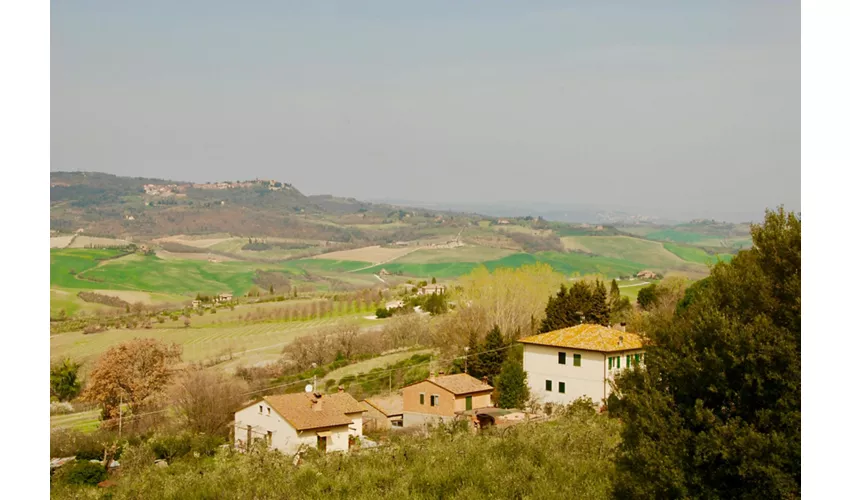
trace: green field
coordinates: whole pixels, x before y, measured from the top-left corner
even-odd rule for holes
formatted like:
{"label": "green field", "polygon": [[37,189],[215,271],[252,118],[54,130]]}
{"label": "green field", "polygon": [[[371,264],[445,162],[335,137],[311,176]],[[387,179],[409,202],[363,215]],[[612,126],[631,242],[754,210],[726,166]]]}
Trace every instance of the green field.
{"label": "green field", "polygon": [[681,259],[667,250],[661,243],[625,236],[575,236],[571,239],[592,253],[606,257],[638,263],[646,267],[654,269],[666,269],[678,267],[683,264]]}
{"label": "green field", "polygon": [[718,258],[722,261],[729,262],[733,255],[727,253],[712,255],[700,248],[696,247],[678,245],[673,243],[663,243],[664,248],[686,261],[702,264],[714,264]]}
{"label": "green field", "polygon": [[121,250],[109,249],[51,249],[50,253],[51,257],[50,268],[51,286],[92,289],[103,288],[100,284],[79,279],[74,275],[95,267],[123,254]]}

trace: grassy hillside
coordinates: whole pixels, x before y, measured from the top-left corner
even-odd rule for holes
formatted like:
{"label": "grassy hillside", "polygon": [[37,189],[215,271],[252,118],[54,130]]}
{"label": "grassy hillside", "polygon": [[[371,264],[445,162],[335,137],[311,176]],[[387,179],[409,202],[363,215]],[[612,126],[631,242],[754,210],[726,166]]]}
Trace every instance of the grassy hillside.
{"label": "grassy hillside", "polygon": [[731,260],[733,254],[723,253],[714,255],[707,252],[701,248],[697,247],[679,245],[671,243],[664,243],[664,248],[676,255],[680,258],[687,261],[702,264],[714,264],[719,259],[726,262]]}

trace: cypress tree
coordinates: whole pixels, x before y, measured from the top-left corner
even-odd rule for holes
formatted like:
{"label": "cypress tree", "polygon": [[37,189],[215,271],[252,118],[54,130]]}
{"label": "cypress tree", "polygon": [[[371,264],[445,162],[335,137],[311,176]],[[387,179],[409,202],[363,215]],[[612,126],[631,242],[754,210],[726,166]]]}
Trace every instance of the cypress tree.
{"label": "cypress tree", "polygon": [[488,378],[489,383],[494,383],[496,377],[501,370],[505,355],[505,341],[498,325],[495,325],[486,335],[482,353],[480,357],[481,370]]}

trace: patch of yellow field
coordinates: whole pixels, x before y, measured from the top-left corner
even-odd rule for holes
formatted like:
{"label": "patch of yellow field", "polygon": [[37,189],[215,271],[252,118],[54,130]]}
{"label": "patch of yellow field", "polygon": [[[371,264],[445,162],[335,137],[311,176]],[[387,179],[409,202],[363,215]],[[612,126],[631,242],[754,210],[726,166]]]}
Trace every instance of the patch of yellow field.
{"label": "patch of yellow field", "polygon": [[80,235],[70,244],[69,248],[85,248],[90,246],[101,247],[116,247],[129,245],[131,242],[121,239],[96,237],[84,236]]}
{"label": "patch of yellow field", "polygon": [[69,235],[65,236],[55,236],[50,238],[50,248],[63,248],[67,246],[73,239],[73,235]]}
{"label": "patch of yellow field", "polygon": [[[147,305],[162,302],[162,300],[156,300],[154,296],[150,293],[141,291],[111,290],[93,290],[97,293],[109,296],[113,296],[130,303],[140,302]],[[189,301],[188,296],[184,301]]]}
{"label": "patch of yellow field", "polygon": [[339,251],[322,254],[313,257],[319,259],[354,261],[367,262],[377,264],[383,263],[401,257],[418,249],[416,247],[387,248],[379,246],[371,246],[356,249]]}
{"label": "patch of yellow field", "polygon": [[157,242],[168,242],[179,243],[184,245],[197,247],[200,248],[207,248],[220,243],[230,240],[230,237],[206,238],[199,238],[182,235],[178,235],[154,240]]}
{"label": "patch of yellow field", "polygon": [[232,261],[237,260],[232,258],[220,255],[204,253],[194,253],[172,252],[161,250],[156,250],[156,256],[164,260],[199,260],[206,261],[211,258],[218,262]]}
{"label": "patch of yellow field", "polygon": [[590,253],[590,250],[579,242],[576,238],[572,237],[561,237],[560,239],[564,249],[568,251],[573,250],[581,251]]}

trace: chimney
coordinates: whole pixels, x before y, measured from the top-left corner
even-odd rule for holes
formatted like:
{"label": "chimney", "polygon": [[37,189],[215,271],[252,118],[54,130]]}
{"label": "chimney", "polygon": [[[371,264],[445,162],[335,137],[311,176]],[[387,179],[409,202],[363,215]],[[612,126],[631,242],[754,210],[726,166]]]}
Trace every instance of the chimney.
{"label": "chimney", "polygon": [[338,388],[338,393],[342,393],[344,392],[344,388],[341,384]]}
{"label": "chimney", "polygon": [[488,384],[488,375],[487,377],[486,375],[482,377],[483,382],[484,384]]}
{"label": "chimney", "polygon": [[619,336],[618,342],[618,346],[622,346],[623,344],[623,340],[624,340],[623,336]]}
{"label": "chimney", "polygon": [[322,411],[322,395],[318,393],[314,393],[312,398],[311,399],[311,408],[315,411]]}
{"label": "chimney", "polygon": [[433,380],[435,377],[435,372],[432,370],[429,375],[429,379]]}
{"label": "chimney", "polygon": [[445,371],[444,370],[440,370],[439,373],[440,377],[441,376],[445,375]]}

